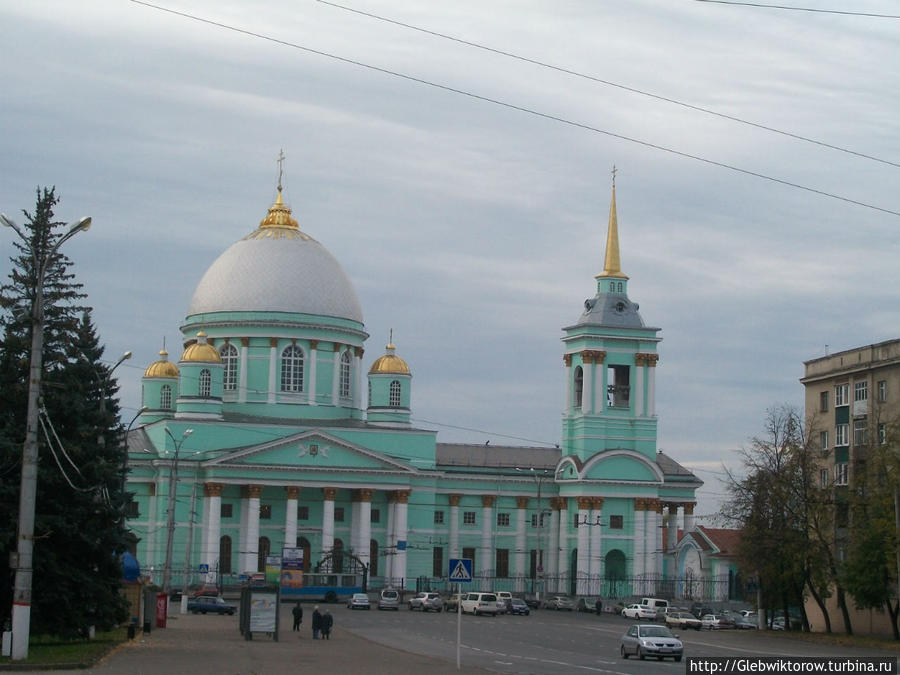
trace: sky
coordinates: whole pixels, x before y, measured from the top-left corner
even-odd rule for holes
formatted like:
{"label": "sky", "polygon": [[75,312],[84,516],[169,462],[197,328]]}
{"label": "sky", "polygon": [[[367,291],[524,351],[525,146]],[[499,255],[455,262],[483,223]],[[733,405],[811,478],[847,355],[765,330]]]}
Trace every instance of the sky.
{"label": "sky", "polygon": [[[766,409],[783,403],[802,407],[803,360],[897,337],[898,227],[900,223],[900,85],[898,19],[684,0],[427,1],[343,0],[340,6],[312,0],[156,0],[153,6],[129,0],[0,2],[3,48],[0,60],[0,210],[20,223],[35,204],[35,187],[56,185],[60,221],[91,215],[93,226],[64,245],[83,285],[110,365],[126,350],[135,354],[116,371],[125,421],[140,408],[140,377],[165,343],[177,360],[187,306],[203,273],[228,246],[255,229],[276,196],[278,151],[284,149],[284,196],[301,228],[335,255],[357,289],[369,334],[363,366],[381,355],[390,336],[413,371],[413,422],[439,431],[438,441],[533,445],[559,443],[564,400],[563,327],[575,324],[602,271],[614,165],[622,267],[646,325],[662,327],[656,385],[660,448],[703,479],[697,514],[714,514],[724,496],[723,467],[739,468],[738,450],[762,433]],[[793,6],[897,15],[895,2],[830,0]],[[7,277],[14,233],[0,229],[0,275]]]}

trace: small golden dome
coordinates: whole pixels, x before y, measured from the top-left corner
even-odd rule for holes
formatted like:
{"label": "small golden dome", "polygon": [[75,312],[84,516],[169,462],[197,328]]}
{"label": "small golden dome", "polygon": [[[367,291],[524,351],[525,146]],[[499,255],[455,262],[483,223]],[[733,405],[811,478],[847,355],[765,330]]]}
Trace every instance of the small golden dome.
{"label": "small golden dome", "polygon": [[168,352],[164,349],[159,352],[160,359],[152,364],[145,370],[144,377],[156,377],[177,378],[179,375],[179,371],[176,365],[168,360]]}
{"label": "small golden dome", "polygon": [[196,362],[217,363],[221,363],[221,358],[217,350],[206,341],[207,335],[202,331],[197,333],[197,337],[196,341],[191,341],[186,347],[181,358],[181,362]]}
{"label": "small golden dome", "polygon": [[386,347],[387,353],[377,359],[372,365],[369,372],[371,374],[410,374],[410,369],[405,361],[394,353],[395,347],[391,342]]}

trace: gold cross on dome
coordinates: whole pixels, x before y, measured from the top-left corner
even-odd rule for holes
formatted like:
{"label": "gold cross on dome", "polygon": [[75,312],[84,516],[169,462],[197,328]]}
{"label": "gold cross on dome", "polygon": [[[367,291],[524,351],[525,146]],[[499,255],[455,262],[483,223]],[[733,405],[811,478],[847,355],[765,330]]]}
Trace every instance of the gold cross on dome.
{"label": "gold cross on dome", "polygon": [[284,163],[285,156],[281,148],[277,162],[279,170],[278,183],[277,189],[280,193],[282,190],[283,162]]}
{"label": "gold cross on dome", "polygon": [[612,187],[615,188],[615,180],[617,172],[617,168],[614,164],[611,172],[612,176]]}

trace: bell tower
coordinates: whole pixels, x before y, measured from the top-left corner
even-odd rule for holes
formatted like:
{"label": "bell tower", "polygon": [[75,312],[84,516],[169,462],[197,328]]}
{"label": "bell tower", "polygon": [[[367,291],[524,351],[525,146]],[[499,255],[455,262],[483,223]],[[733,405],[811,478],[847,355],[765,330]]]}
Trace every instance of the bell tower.
{"label": "bell tower", "polygon": [[652,461],[656,459],[657,421],[655,409],[655,369],[658,361],[657,346],[661,339],[658,335],[660,329],[646,326],[638,311],[639,305],[628,298],[628,276],[622,272],[619,247],[614,168],[613,183],[603,272],[596,275],[596,295],[584,301],[584,310],[576,324],[564,328],[566,395],[562,434],[563,455],[575,455],[584,460],[604,450],[623,449],[638,451]]}

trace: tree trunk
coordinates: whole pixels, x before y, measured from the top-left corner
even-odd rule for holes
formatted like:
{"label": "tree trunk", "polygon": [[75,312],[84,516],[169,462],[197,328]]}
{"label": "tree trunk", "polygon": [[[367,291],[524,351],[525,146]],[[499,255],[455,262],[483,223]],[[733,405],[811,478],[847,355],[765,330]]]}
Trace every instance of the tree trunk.
{"label": "tree trunk", "polygon": [[808,580],[807,585],[814,599],[822,614],[825,625],[825,632],[829,634],[832,633],[830,618],[825,602],[820,593],[818,593],[812,582]]}
{"label": "tree trunk", "polygon": [[839,584],[836,585],[837,593],[837,599],[838,605],[841,611],[844,622],[845,632],[849,635],[853,635],[853,631],[848,609],[847,607],[845,595],[843,587]]}

